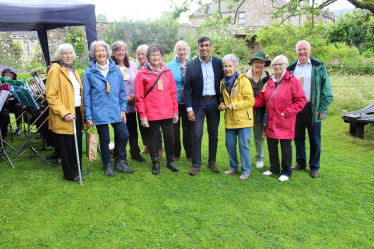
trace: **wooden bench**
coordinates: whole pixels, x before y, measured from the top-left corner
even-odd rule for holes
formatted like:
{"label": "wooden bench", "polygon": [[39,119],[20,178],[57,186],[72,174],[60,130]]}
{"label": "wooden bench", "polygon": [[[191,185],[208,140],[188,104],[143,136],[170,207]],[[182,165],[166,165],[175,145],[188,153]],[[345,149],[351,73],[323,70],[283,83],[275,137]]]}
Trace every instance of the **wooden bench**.
{"label": "wooden bench", "polygon": [[369,115],[374,113],[374,104],[370,104],[364,108],[356,111],[349,112],[345,115],[342,114],[341,117],[344,121],[345,123],[349,123],[350,125],[349,130],[349,134],[356,137],[363,139],[364,135],[364,126],[370,123],[374,123],[374,116]]}

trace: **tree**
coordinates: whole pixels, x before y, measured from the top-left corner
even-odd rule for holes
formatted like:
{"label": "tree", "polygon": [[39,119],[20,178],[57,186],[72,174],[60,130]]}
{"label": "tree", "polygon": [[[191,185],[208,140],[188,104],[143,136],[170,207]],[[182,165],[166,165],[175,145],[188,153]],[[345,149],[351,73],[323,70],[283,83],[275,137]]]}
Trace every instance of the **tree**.
{"label": "tree", "polygon": [[[319,15],[321,10],[327,7],[331,4],[336,2],[339,0],[324,0],[319,4],[314,0],[290,0],[284,5],[279,6],[277,0],[271,0],[273,6],[276,10],[272,17],[275,18],[281,18],[283,22],[289,18],[303,14],[311,15],[313,21],[313,16]],[[246,0],[213,0],[218,3],[218,7],[216,11],[222,16],[220,9],[221,3],[226,2],[228,9],[235,11],[235,18],[231,20],[235,23],[238,12],[240,7]],[[173,14],[174,18],[179,18],[181,14],[187,12],[190,8],[190,4],[195,0],[185,0],[180,6],[172,2],[172,6],[174,10]],[[346,0],[358,8],[369,10],[374,15],[374,0]],[[197,0],[203,13],[208,13],[210,5],[209,3],[204,3],[200,0]],[[308,3],[311,1],[311,4]]]}
{"label": "tree", "polygon": [[96,17],[97,20],[100,21],[107,21],[106,15],[102,14],[98,14]]}

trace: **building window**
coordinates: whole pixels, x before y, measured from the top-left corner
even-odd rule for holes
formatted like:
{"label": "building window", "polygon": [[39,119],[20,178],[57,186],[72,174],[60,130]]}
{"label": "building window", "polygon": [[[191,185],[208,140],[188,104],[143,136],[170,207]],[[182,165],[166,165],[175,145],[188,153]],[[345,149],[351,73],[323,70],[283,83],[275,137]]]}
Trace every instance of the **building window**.
{"label": "building window", "polygon": [[245,24],[245,12],[239,12],[239,24]]}

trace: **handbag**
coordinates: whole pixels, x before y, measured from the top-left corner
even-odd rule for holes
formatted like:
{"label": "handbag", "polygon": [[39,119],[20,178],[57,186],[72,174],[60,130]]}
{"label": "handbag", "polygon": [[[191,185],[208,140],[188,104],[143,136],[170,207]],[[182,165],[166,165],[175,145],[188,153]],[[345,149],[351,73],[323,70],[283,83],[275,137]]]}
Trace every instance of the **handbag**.
{"label": "handbag", "polygon": [[284,81],[284,79],[278,86],[273,93],[269,99],[264,115],[263,114],[263,119],[262,123],[264,127],[267,127],[268,121],[268,112],[267,114],[269,104],[272,98],[277,91]]}
{"label": "handbag", "polygon": [[96,161],[97,152],[98,136],[99,135],[95,134],[86,133],[86,151],[87,157],[88,157],[90,161]]}
{"label": "handbag", "polygon": [[144,96],[144,100],[149,93],[150,93],[155,86],[159,79],[163,71],[162,70],[160,74],[154,83]]}

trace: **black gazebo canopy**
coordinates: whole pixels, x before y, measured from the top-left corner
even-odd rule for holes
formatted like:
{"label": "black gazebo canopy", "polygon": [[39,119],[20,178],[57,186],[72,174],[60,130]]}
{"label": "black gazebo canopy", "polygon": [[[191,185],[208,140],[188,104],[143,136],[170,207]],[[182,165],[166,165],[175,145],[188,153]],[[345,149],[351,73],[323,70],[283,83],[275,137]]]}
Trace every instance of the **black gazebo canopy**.
{"label": "black gazebo canopy", "polygon": [[47,31],[56,28],[62,28],[66,26],[85,26],[88,46],[97,39],[96,24],[95,7],[93,4],[89,4],[74,0],[0,0],[0,31],[37,31],[47,66],[51,64],[48,43]]}

